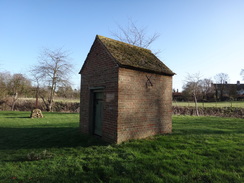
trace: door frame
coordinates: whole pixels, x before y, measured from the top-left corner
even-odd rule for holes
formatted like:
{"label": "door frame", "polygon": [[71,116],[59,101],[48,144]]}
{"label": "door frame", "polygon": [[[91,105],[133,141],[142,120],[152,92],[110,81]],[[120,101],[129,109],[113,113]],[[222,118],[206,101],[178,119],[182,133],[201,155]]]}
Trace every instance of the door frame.
{"label": "door frame", "polygon": [[[98,136],[102,137],[99,135],[95,134],[95,111],[96,113],[95,108],[95,102],[96,98],[95,98],[97,93],[103,93],[103,103],[104,101],[104,87],[98,87],[96,88],[91,88],[90,91],[90,115],[89,113],[90,117],[90,121],[89,119],[90,123],[89,128],[90,134]],[[102,120],[102,125],[103,123],[103,118]],[[103,113],[103,109],[101,112]]]}

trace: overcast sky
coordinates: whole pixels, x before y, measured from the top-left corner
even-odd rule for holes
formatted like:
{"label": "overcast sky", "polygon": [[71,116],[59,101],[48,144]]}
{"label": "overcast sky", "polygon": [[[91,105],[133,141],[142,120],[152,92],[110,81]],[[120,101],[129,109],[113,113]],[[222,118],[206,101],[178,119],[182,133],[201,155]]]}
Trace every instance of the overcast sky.
{"label": "overcast sky", "polygon": [[160,36],[151,47],[152,50],[162,50],[158,56],[167,66],[178,75],[174,75],[173,88],[181,90],[184,80],[188,73],[192,74],[200,72],[203,78],[212,78],[219,73],[225,73],[229,75],[231,84],[239,80],[243,83],[240,75],[241,69],[244,69],[244,0],[88,0],[0,0],[0,72],[7,71],[26,74],[31,65],[36,64],[38,56],[43,48],[56,49],[61,47],[70,52],[71,62],[76,66],[72,80],[75,88],[79,87],[80,78],[78,74],[97,34],[112,38],[111,31],[117,31],[117,25],[128,26],[128,19],[132,19],[140,27],[147,27],[146,31],[149,35],[158,32]]}

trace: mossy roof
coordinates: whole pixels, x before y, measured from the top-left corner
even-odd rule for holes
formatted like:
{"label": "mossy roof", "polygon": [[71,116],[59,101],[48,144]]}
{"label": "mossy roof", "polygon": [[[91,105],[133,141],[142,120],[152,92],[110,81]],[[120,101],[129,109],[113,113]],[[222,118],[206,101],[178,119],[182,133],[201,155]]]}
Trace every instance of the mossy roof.
{"label": "mossy roof", "polygon": [[103,44],[118,64],[121,68],[122,67],[149,72],[160,74],[173,76],[175,73],[173,72],[162,62],[148,49],[143,48],[129,44],[119,41],[102,36],[97,35],[97,39],[99,39]]}

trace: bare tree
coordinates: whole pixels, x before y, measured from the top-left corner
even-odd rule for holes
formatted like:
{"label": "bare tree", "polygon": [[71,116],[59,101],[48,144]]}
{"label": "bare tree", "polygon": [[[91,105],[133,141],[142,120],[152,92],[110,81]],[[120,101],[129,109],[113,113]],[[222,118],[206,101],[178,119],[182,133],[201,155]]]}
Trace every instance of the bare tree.
{"label": "bare tree", "polygon": [[[219,99],[223,100],[224,90],[225,90],[225,86],[228,82],[229,81],[229,77],[228,74],[224,73],[220,73],[218,74],[214,77],[216,82],[215,87],[216,93],[216,97],[217,99],[221,98]],[[218,92],[218,91],[220,91],[220,97]]]}
{"label": "bare tree", "polygon": [[148,48],[155,40],[159,38],[159,33],[155,33],[151,35],[150,36],[146,34],[146,27],[140,28],[131,20],[130,19],[127,27],[122,27],[121,25],[117,25],[119,31],[117,32],[111,32],[112,36],[113,36],[119,40],[133,45],[145,48]]}
{"label": "bare tree", "polygon": [[9,81],[8,86],[9,95],[10,95],[12,99],[11,106],[11,110],[14,110],[15,105],[19,97],[19,95],[25,95],[31,87],[31,81],[28,79],[22,74],[14,74]]}
{"label": "bare tree", "polygon": [[240,76],[241,74],[243,81],[244,79],[244,69],[242,69],[240,73]]}
{"label": "bare tree", "polygon": [[185,82],[187,83],[183,86],[184,90],[188,90],[188,92],[193,98],[195,105],[196,115],[199,116],[198,103],[198,99],[200,94],[201,96],[201,81],[200,77],[201,79],[200,73],[196,73],[191,75],[189,73],[187,76]]}
{"label": "bare tree", "polygon": [[39,96],[42,98],[42,99],[45,105],[46,105],[47,111],[52,111],[52,107],[56,90],[58,86],[62,86],[65,85],[70,84],[69,77],[71,73],[73,68],[72,64],[70,64],[70,60],[69,56],[67,52],[60,49],[54,50],[44,49],[40,54],[38,63],[35,65],[31,71],[37,78],[35,78],[36,81],[41,82],[42,82],[42,84],[48,88],[49,92],[47,99],[44,95]]}
{"label": "bare tree", "polygon": [[11,75],[9,72],[1,72],[0,75],[0,103],[4,103],[11,107],[11,110],[14,110],[15,105],[20,96],[26,96],[30,95],[31,87],[31,80],[30,80],[25,76],[24,75],[19,73]]}
{"label": "bare tree", "polygon": [[32,80],[35,84],[36,82],[36,86],[32,86],[35,88],[35,94],[36,100],[35,107],[37,110],[39,103],[38,105],[38,101],[40,90],[40,83],[42,78],[41,77],[40,73],[39,73],[34,69],[32,70],[30,70],[30,74],[32,78]]}
{"label": "bare tree", "polygon": [[9,83],[11,78],[11,74],[8,72],[1,72],[0,75],[0,100],[4,100],[5,98],[8,94],[8,83]]}
{"label": "bare tree", "polygon": [[211,99],[214,95],[214,91],[213,82],[211,79],[204,78],[206,79],[201,80],[200,83],[203,96],[204,101],[205,100],[209,100],[210,97]]}
{"label": "bare tree", "polygon": [[229,77],[228,74],[224,73],[220,73],[218,74],[214,77],[216,82],[217,83],[221,84],[225,84],[229,81]]}
{"label": "bare tree", "polygon": [[71,86],[62,86],[64,87],[59,87],[57,93],[58,96],[64,98],[73,98],[75,93]]}

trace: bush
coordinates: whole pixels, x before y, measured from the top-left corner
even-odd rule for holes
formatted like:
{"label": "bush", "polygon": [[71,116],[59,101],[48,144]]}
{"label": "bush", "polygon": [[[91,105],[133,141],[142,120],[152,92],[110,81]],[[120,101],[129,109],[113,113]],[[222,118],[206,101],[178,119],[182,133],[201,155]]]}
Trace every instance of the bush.
{"label": "bush", "polygon": [[[206,107],[199,107],[199,115],[204,116],[214,116],[225,117],[229,117],[244,118],[244,108],[225,107]],[[193,107],[185,107],[173,106],[173,110],[172,108],[173,114],[178,115],[196,115],[195,108]]]}
{"label": "bush", "polygon": [[[54,102],[53,107],[53,111],[56,112],[70,112],[74,113],[79,112],[79,105],[81,105],[77,102]],[[14,110],[17,111],[31,111],[36,108],[35,105],[35,101],[31,100],[18,100],[15,105]],[[9,103],[4,101],[0,101],[0,110],[3,111],[10,111],[11,109],[11,105],[9,105]],[[38,108],[42,110],[42,111],[46,111],[46,108],[43,102],[41,101],[39,101],[38,106]]]}

